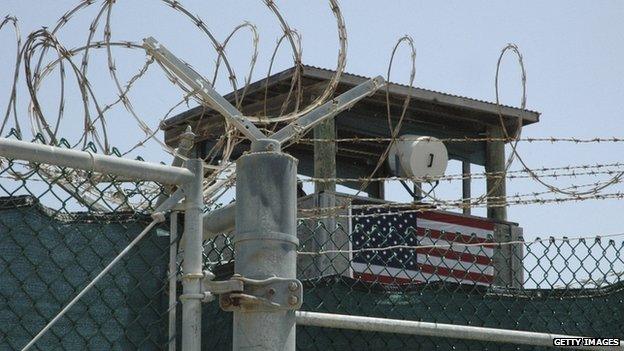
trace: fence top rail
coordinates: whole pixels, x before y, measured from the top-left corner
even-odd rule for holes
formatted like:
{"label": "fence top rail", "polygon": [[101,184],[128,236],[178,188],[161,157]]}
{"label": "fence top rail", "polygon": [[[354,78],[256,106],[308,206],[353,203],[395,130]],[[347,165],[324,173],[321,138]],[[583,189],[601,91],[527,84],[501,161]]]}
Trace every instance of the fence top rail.
{"label": "fence top rail", "polygon": [[160,183],[181,185],[193,179],[193,173],[184,168],[170,166],[136,160],[131,160],[118,157],[98,154],[87,151],[81,151],[4,138],[0,138],[0,156],[10,159],[16,159],[48,164],[125,177],[133,180],[154,181]]}
{"label": "fence top rail", "polygon": [[[554,334],[494,328],[435,323],[359,316],[300,311],[295,311],[298,325],[356,330],[372,332],[381,332],[464,339],[519,344],[550,347],[555,346],[553,339],[582,339],[587,337]],[[587,350],[624,350],[624,346],[620,340],[618,346],[592,346],[578,345],[574,349]]]}

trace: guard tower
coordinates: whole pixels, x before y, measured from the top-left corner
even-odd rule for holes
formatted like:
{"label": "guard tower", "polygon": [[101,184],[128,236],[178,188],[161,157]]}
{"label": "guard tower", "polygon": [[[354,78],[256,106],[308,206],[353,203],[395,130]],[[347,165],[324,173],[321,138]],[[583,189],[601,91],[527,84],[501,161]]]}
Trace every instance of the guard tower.
{"label": "guard tower", "polygon": [[[389,82],[387,88],[389,92],[393,126],[397,124],[405,99],[409,93],[411,99],[400,130],[400,135],[406,134],[432,136],[440,139],[457,138],[501,138],[505,137],[501,123],[501,118],[509,135],[515,135],[519,122],[524,126],[539,122],[539,113],[508,106],[499,106],[488,102]],[[357,141],[353,142],[300,141],[284,149],[299,160],[298,173],[317,178],[364,178],[371,175],[381,154],[385,151],[387,143]],[[389,138],[391,132],[388,126],[386,92],[384,88],[364,99],[334,118],[319,125],[306,137],[315,139],[358,138]],[[240,109],[247,116],[269,116],[291,111],[294,107],[292,80],[297,68],[290,68],[225,96],[231,102],[245,94]],[[187,126],[191,126],[197,136],[194,148],[196,155],[204,157],[209,156],[216,163],[220,155],[208,155],[225,131],[224,119],[218,112],[199,106],[164,121],[165,143],[176,148]],[[469,174],[471,164],[484,166],[487,173],[505,171],[505,141],[445,142],[449,159],[462,161],[462,173]],[[497,225],[493,235],[496,241],[509,241],[521,235],[521,227],[507,220],[506,208],[499,203],[506,194],[505,178],[487,178],[487,190],[492,198],[488,200],[487,220]],[[300,68],[300,105],[305,106],[319,96],[333,75],[333,71],[310,66]],[[502,285],[517,285],[522,283],[522,263],[513,261],[511,252],[504,251],[514,249],[511,245],[500,249],[493,259],[498,266],[495,281]],[[314,195],[300,201],[300,206],[331,206],[344,200],[335,198],[335,182],[317,182]],[[335,96],[369,79],[351,74],[343,74],[336,90]],[[364,189],[373,201],[384,201],[384,182],[372,182]],[[463,182],[462,198],[471,198],[471,183],[468,177]],[[232,157],[236,158],[250,147],[243,142],[235,147]],[[387,167],[380,167],[373,177],[382,178],[390,175]],[[340,183],[352,189],[360,189],[362,183]],[[465,208],[462,216],[470,219],[470,208]],[[321,194],[330,194],[329,199]]]}

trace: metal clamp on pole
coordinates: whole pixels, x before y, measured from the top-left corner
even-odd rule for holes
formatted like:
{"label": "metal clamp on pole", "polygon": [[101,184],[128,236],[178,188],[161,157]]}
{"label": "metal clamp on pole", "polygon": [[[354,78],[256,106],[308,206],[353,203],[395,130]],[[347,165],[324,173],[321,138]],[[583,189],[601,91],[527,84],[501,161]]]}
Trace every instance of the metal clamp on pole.
{"label": "metal clamp on pole", "polygon": [[[274,134],[267,136],[239,111],[215,91],[209,82],[151,37],[144,40],[144,47],[170,74],[190,88],[200,100],[220,113],[251,141],[251,152],[238,158],[236,165],[237,170],[234,245],[236,254],[235,271],[238,275],[225,282],[215,282],[204,277],[201,287],[188,283],[183,296],[196,299],[183,304],[191,316],[191,302],[199,303],[198,299],[209,300],[213,293],[221,292],[220,304],[223,309],[233,312],[233,346],[235,350],[243,349],[295,351],[295,312],[302,304],[302,285],[296,278],[297,247],[298,243],[296,231],[296,194],[297,160],[281,151],[282,145],[292,139],[296,139],[319,123],[335,116],[366,96],[372,94],[385,84],[383,77],[376,77],[344,93],[301,117]],[[196,321],[183,328],[185,333],[196,333],[201,321]],[[231,221],[224,221],[222,226],[215,226],[217,230],[231,227]],[[194,245],[186,241],[185,246],[189,251]],[[201,237],[193,237],[201,246]]]}
{"label": "metal clamp on pole", "polygon": [[220,307],[226,311],[267,312],[282,310],[295,310],[301,307],[303,299],[303,294],[302,283],[296,279],[292,279],[275,277],[259,280],[245,278],[239,275],[234,275],[228,284],[235,284],[239,281],[242,288],[241,292],[231,292],[220,295]]}
{"label": "metal clamp on pole", "polygon": [[188,296],[185,298],[197,298],[202,300],[202,302],[209,302],[214,300],[214,295],[220,295],[219,303],[221,308],[225,311],[254,312],[269,312],[283,310],[296,310],[301,307],[303,299],[303,294],[302,283],[296,279],[273,277],[261,280],[245,278],[238,274],[233,275],[231,279],[223,281],[213,281],[214,277],[212,273],[205,271],[202,283],[202,293],[195,296]]}

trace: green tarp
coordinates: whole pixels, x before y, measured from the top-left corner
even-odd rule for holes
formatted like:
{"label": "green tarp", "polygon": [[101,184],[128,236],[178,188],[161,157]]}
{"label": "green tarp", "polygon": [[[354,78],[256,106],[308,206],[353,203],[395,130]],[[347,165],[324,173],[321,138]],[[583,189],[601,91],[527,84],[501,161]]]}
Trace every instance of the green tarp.
{"label": "green tarp", "polygon": [[[149,218],[127,214],[93,216],[86,214],[60,215],[42,207],[31,197],[0,198],[0,350],[19,350],[49,321],[107,264],[145,227]],[[154,231],[138,244],[127,256],[68,312],[36,345],[42,350],[155,350],[166,343],[166,320],[167,298],[165,294],[168,259],[168,237],[158,237]]]}
{"label": "green tarp", "polygon": [[[56,214],[41,206],[31,197],[0,198],[0,350],[20,349],[93,277],[144,228],[150,218],[129,213],[112,215]],[[422,285],[389,286],[365,284],[345,277],[325,277],[304,282],[305,289],[303,310],[369,316],[579,335],[624,338],[624,287],[622,283],[599,289],[514,290],[452,284],[439,282]],[[169,237],[160,237],[154,232],[145,239],[61,320],[37,345],[43,350],[163,350],[167,342],[167,274]],[[528,350],[538,348],[457,340],[305,327],[297,327],[297,348],[303,350]],[[231,313],[219,311],[216,302],[204,305],[202,345],[204,350],[231,350],[232,319]]]}

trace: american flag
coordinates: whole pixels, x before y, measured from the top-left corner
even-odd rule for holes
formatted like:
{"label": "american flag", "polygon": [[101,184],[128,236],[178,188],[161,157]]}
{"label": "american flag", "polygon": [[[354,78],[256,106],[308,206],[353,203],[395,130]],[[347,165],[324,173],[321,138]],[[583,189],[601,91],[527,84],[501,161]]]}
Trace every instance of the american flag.
{"label": "american flag", "polygon": [[[490,243],[494,230],[494,224],[484,219],[469,217],[442,211],[429,211],[420,213],[402,212],[398,209],[385,208],[351,208],[351,229],[350,242],[352,250],[352,276],[364,281],[384,283],[413,283],[435,281],[443,281],[467,284],[490,285],[495,277],[492,263],[493,251],[492,247],[480,246],[467,246],[463,244]],[[398,245],[413,246],[444,245],[453,245],[436,248],[396,248],[378,251],[356,251],[361,249],[390,247]]]}

